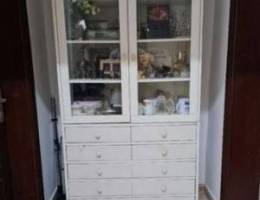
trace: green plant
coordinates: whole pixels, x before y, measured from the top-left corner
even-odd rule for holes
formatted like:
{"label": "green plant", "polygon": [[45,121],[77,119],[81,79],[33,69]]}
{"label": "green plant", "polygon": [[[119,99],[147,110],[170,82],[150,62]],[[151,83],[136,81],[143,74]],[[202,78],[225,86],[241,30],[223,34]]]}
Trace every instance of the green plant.
{"label": "green plant", "polygon": [[89,16],[94,16],[100,12],[100,8],[98,8],[92,0],[75,0],[75,3],[78,8],[84,15]]}

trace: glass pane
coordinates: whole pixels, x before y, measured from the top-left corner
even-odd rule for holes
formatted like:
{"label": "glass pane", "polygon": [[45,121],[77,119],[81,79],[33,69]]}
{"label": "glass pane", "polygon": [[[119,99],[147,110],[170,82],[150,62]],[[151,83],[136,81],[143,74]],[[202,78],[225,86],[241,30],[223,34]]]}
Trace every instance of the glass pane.
{"label": "glass pane", "polygon": [[154,42],[152,43],[138,43],[138,71],[139,79],[168,78],[190,78],[190,42],[170,42],[164,43]]}
{"label": "glass pane", "polygon": [[138,39],[150,39],[162,38],[185,37],[189,37],[191,33],[191,0],[138,0],[137,10],[138,18]]}
{"label": "glass pane", "polygon": [[121,84],[71,84],[71,88],[72,110],[72,116],[82,116],[87,115],[85,116],[102,115],[118,115],[122,114],[122,105]]}
{"label": "glass pane", "polygon": [[189,91],[189,82],[167,82],[163,83],[139,83],[139,115],[168,115],[177,114],[184,115],[189,114],[190,110]]}
{"label": "glass pane", "polygon": [[66,27],[68,40],[119,40],[119,0],[64,0],[65,4]]}
{"label": "glass pane", "polygon": [[70,78],[73,79],[121,79],[120,53],[120,48],[118,44],[69,44],[68,46],[69,62]]}

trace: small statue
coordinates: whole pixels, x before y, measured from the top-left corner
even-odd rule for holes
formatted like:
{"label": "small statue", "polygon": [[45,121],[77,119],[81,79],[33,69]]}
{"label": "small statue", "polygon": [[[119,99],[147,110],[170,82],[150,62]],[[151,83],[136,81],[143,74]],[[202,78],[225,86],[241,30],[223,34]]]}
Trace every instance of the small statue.
{"label": "small statue", "polygon": [[140,79],[149,78],[155,78],[156,74],[156,70],[154,65],[152,64],[154,61],[154,56],[151,54],[141,49],[139,51],[139,66],[138,64],[139,77]]}

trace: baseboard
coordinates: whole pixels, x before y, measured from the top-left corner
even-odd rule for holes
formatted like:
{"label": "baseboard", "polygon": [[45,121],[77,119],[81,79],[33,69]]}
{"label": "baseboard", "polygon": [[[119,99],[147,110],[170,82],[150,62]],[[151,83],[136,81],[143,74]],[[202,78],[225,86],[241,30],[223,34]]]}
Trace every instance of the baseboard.
{"label": "baseboard", "polygon": [[213,194],[211,190],[205,185],[200,184],[199,189],[200,187],[200,191],[203,191],[207,196],[209,200],[217,200],[217,199]]}
{"label": "baseboard", "polygon": [[58,187],[56,187],[53,192],[49,200],[56,200],[57,198],[58,191]]}

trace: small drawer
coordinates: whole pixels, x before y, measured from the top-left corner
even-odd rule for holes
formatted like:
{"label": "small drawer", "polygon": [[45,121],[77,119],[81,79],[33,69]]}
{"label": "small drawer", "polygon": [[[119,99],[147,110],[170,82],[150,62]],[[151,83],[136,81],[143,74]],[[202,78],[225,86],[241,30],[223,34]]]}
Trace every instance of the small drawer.
{"label": "small drawer", "polygon": [[144,126],[136,127],[132,127],[132,133],[133,141],[137,142],[152,141],[179,141],[192,140],[196,140],[196,129],[197,129],[196,125],[187,125],[183,126],[148,126],[150,127]]}
{"label": "small drawer", "polygon": [[194,162],[152,162],[146,163],[138,163],[134,164],[133,169],[133,176],[136,178],[142,177],[146,178],[150,178],[150,177],[154,178],[161,177],[195,177],[196,175],[196,163]]}
{"label": "small drawer", "polygon": [[126,160],[130,160],[131,156],[131,150],[130,146],[98,146],[78,145],[67,145],[66,148],[67,157],[67,161],[110,161],[114,160],[115,161]]}
{"label": "small drawer", "polygon": [[79,142],[86,143],[105,143],[109,142],[114,143],[121,143],[119,142],[130,143],[131,131],[130,127],[78,127],[66,127],[65,130],[65,139],[67,143],[75,143]]}
{"label": "small drawer", "polygon": [[123,180],[102,180],[98,181],[88,180],[83,180],[81,181],[69,181],[68,184],[68,192],[70,197],[92,196],[100,196],[100,197],[104,196],[131,195],[131,181]]}
{"label": "small drawer", "polygon": [[68,173],[69,179],[83,179],[81,178],[92,179],[111,178],[131,178],[132,172],[131,165],[125,164],[69,164],[68,167]]}
{"label": "small drawer", "polygon": [[161,144],[163,145],[134,145],[133,148],[133,160],[165,160],[184,159],[195,159],[196,157],[196,144],[173,144],[165,145]]}
{"label": "small drawer", "polygon": [[145,180],[134,180],[133,185],[133,195],[184,195],[194,195],[195,193],[195,180],[174,180],[170,179],[158,180],[154,180],[149,179]]}

